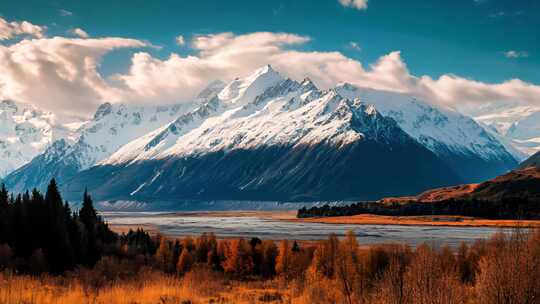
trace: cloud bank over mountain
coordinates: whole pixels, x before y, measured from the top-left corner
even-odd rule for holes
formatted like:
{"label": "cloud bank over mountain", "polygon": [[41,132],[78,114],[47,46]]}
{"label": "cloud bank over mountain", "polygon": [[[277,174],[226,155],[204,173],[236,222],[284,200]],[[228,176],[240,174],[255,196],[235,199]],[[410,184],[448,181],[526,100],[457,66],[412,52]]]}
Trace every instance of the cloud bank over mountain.
{"label": "cloud bank over mountain", "polygon": [[[158,58],[151,53],[151,43],[142,40],[120,37],[88,38],[46,37],[46,28],[26,21],[18,22],[8,21],[0,18],[0,36],[5,42],[0,45],[0,98],[30,103],[53,112],[89,116],[101,102],[164,103],[176,103],[190,100],[209,83],[217,79],[227,81],[243,76],[258,67],[268,63],[295,80],[309,77],[322,88],[328,88],[342,82],[348,82],[358,86],[414,94],[426,99],[455,108],[472,115],[479,109],[507,104],[540,106],[540,86],[517,79],[510,79],[504,82],[492,84],[448,74],[435,78],[425,75],[413,75],[409,70],[399,50],[382,56],[375,62],[368,66],[337,51],[318,51],[306,50],[302,47],[309,44],[311,37],[290,33],[258,32],[244,34],[224,33],[198,35],[184,42],[192,51],[188,54],[172,53],[166,58]],[[99,70],[104,56],[116,50],[128,48],[136,49],[130,60],[129,68],[106,78]],[[363,42],[365,48],[370,46]]]}

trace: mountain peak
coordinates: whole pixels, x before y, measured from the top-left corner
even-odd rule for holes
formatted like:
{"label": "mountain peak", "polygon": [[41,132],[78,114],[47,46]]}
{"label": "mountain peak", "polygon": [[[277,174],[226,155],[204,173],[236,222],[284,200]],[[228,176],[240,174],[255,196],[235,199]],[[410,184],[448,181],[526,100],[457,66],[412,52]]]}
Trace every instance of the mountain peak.
{"label": "mountain peak", "polygon": [[304,78],[301,84],[302,87],[307,88],[307,90],[316,90],[318,89],[311,79],[309,77],[305,77],[307,78]]}
{"label": "mountain peak", "polygon": [[271,65],[269,64],[257,69],[248,77],[245,79],[256,79],[262,76],[267,74],[274,75],[281,77],[277,71],[273,69]]}
{"label": "mountain peak", "polygon": [[226,101],[231,104],[242,104],[251,101],[257,96],[263,93],[267,89],[275,85],[281,81],[283,81],[283,77],[269,65],[267,65],[254,71],[252,74],[245,78],[238,78],[229,83],[218,95],[219,99]]}
{"label": "mountain peak", "polygon": [[358,89],[357,87],[351,84],[346,82],[341,82],[343,83],[339,83],[336,87],[337,89],[341,89],[351,91],[357,91]]}
{"label": "mountain peak", "polygon": [[94,115],[94,120],[100,119],[101,118],[111,113],[112,111],[112,104],[108,102],[105,102],[99,106]]}

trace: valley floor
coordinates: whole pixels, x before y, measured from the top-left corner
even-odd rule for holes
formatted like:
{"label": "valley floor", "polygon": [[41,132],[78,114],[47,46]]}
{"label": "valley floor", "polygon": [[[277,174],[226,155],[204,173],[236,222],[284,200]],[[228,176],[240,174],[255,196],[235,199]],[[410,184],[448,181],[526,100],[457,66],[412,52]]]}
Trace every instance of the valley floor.
{"label": "valley floor", "polygon": [[[170,215],[180,218],[185,216],[192,217],[203,217],[220,218],[243,217],[259,218],[265,220],[302,223],[340,224],[353,225],[381,225],[416,226],[457,227],[481,227],[504,228],[521,228],[540,227],[540,220],[495,220],[462,216],[445,215],[429,216],[389,216],[366,214],[347,216],[317,217],[307,218],[296,218],[296,211],[290,210],[288,211],[221,211],[199,212],[177,212]],[[130,229],[142,228],[152,234],[156,234],[160,232],[158,226],[150,224],[116,224],[112,223],[111,227],[114,231],[121,233],[126,232]]]}

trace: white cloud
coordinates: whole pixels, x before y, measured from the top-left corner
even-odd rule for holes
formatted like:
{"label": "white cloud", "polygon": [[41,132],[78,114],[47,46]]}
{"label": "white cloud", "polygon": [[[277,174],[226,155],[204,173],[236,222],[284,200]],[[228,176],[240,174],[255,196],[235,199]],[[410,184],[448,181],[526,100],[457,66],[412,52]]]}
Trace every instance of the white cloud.
{"label": "white cloud", "polygon": [[527,57],[529,56],[528,52],[522,51],[509,50],[509,51],[504,52],[505,57],[510,58],[522,58]]}
{"label": "white cloud", "polygon": [[46,109],[67,114],[89,114],[94,111],[98,104],[106,100],[114,101],[122,99],[123,93],[121,89],[113,87],[104,80],[98,72],[97,67],[103,55],[115,49],[130,47],[141,47],[145,44],[137,40],[118,38],[87,39],[55,37],[48,39],[26,39],[9,46],[0,46],[0,98],[6,98],[35,104]]}
{"label": "white cloud", "polygon": [[149,43],[132,39],[116,38],[86,39],[57,37],[46,39],[26,39],[8,46],[0,46],[0,98],[9,98],[32,103],[52,111],[90,115],[101,101],[111,101],[155,103],[174,103],[190,100],[211,81],[218,79],[226,81],[249,74],[255,69],[268,63],[284,75],[298,80],[308,76],[323,89],[329,88],[341,82],[347,82],[364,87],[409,93],[471,113],[478,109],[494,105],[515,103],[540,105],[540,86],[515,79],[495,84],[489,84],[449,74],[436,78],[412,75],[398,51],[383,56],[371,65],[367,66],[338,52],[303,51],[295,47],[310,41],[309,37],[285,33],[258,32],[241,35],[222,33],[195,36],[189,43],[195,52],[187,57],[173,52],[167,59],[156,58],[146,51],[139,51],[132,56],[129,69],[124,73],[119,73],[108,79],[103,78],[97,67],[105,54],[119,48],[149,47]]}
{"label": "white cloud", "polygon": [[27,21],[18,22],[16,21],[9,22],[4,19],[0,17],[0,40],[4,40],[11,39],[19,35],[28,35],[33,36],[37,38],[41,38],[45,36],[44,35],[45,27],[35,25]]}
{"label": "white cloud", "polygon": [[176,43],[180,46],[184,46],[185,44],[185,40],[183,36],[181,35],[180,35],[176,37]]}
{"label": "white cloud", "polygon": [[236,77],[246,75],[256,68],[269,63],[286,76],[298,79],[308,76],[323,88],[329,88],[340,82],[347,82],[363,87],[409,93],[468,112],[472,112],[482,107],[505,103],[540,104],[540,86],[530,84],[516,79],[497,84],[489,84],[453,75],[447,74],[435,79],[428,76],[415,76],[410,73],[399,52],[393,52],[380,58],[366,69],[360,62],[347,57],[338,52],[318,52],[300,51],[290,48],[295,45],[307,42],[310,38],[291,34],[257,33],[237,36],[231,33],[223,33],[195,37],[191,45],[198,51],[195,55],[183,57],[173,53],[167,60],[156,59],[144,51],[133,56],[131,70],[126,74],[116,76],[142,99],[179,101],[189,99],[213,79],[231,80]]}
{"label": "white cloud", "polygon": [[230,33],[224,33],[212,35],[199,35],[192,40],[191,45],[197,51],[196,55],[183,57],[177,54],[171,54],[168,59],[162,60],[152,57],[148,52],[140,52],[135,54],[132,59],[132,63],[128,73],[116,75],[115,79],[126,85],[130,90],[128,99],[148,102],[159,101],[177,102],[190,99],[202,89],[209,82],[217,79],[230,80],[235,77],[242,76],[263,65],[268,61],[273,62],[270,58],[274,55],[278,55],[283,51],[282,47],[307,42],[308,38],[290,34],[268,33],[263,32],[237,36]]}
{"label": "white cloud", "polygon": [[70,31],[71,33],[81,38],[89,38],[89,37],[88,33],[80,28],[75,28]]}
{"label": "white cloud", "polygon": [[351,7],[359,10],[363,10],[367,9],[368,4],[368,0],[338,0],[340,4],[346,7]]}

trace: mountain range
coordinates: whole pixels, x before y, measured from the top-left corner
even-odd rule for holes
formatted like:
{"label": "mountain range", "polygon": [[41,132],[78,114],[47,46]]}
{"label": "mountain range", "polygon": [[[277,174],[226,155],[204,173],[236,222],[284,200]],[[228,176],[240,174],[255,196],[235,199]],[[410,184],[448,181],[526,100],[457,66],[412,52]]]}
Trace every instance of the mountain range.
{"label": "mountain range", "polygon": [[7,186],[18,192],[34,187],[43,188],[50,178],[57,177],[66,194],[75,197],[86,187],[100,200],[138,200],[145,201],[191,199],[224,199],[297,201],[375,199],[386,196],[414,194],[435,187],[481,181],[515,168],[521,155],[499,139],[499,135],[472,119],[453,110],[404,94],[372,90],[344,84],[325,90],[320,89],[307,78],[300,82],[283,77],[270,66],[264,66],[245,78],[238,78],[227,84],[214,82],[191,102],[170,106],[133,106],[106,103],[100,106],[93,118],[81,124],[75,132],[75,139],[67,140],[67,136],[51,141],[47,149],[3,179]]}

